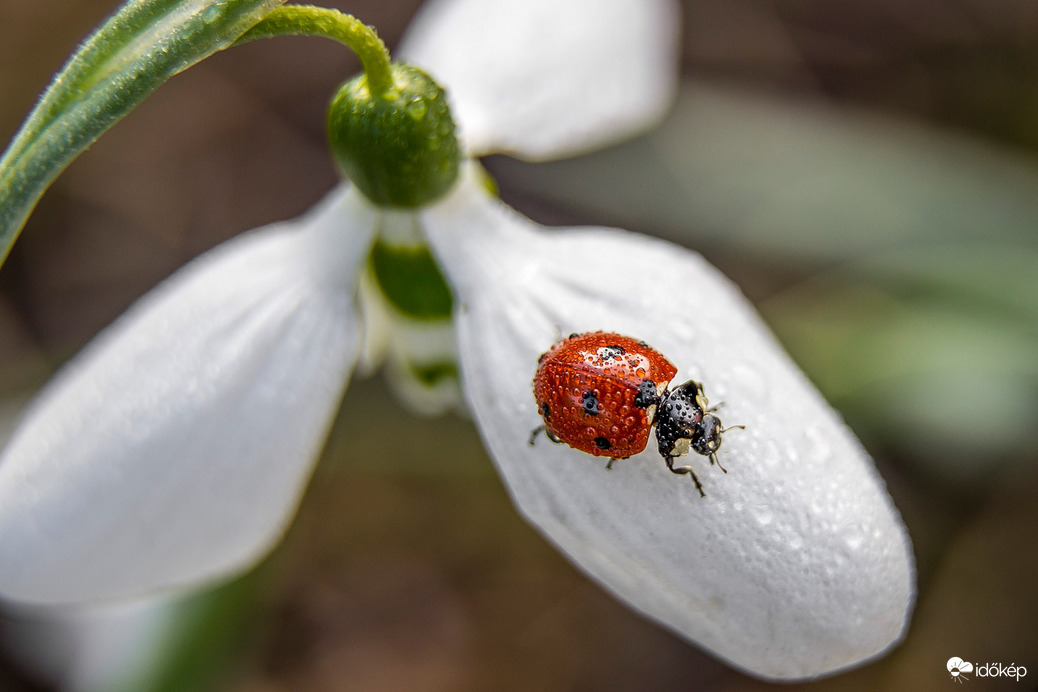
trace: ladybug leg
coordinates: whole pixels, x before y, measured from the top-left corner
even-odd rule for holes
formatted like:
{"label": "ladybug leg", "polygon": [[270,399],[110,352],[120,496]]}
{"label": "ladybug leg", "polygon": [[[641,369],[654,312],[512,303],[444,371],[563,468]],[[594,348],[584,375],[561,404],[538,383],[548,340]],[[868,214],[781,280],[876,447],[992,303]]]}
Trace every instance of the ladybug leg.
{"label": "ladybug leg", "polygon": [[626,457],[615,457],[611,458],[607,463],[606,468],[607,470],[611,470],[614,462],[618,460],[623,460],[631,458],[628,456]]}
{"label": "ladybug leg", "polygon": [[548,439],[554,443],[559,443],[563,441],[545,427],[545,425],[540,425],[532,430],[528,442],[528,446],[534,446],[537,436],[543,432]]}
{"label": "ladybug leg", "polygon": [[727,471],[720,463],[717,457],[716,452],[709,454],[711,464],[716,464],[725,474]]}
{"label": "ladybug leg", "polygon": [[689,474],[701,496],[705,498],[705,493],[701,484],[694,472],[691,466],[674,467],[674,457],[666,456],[666,461],[668,469],[673,473],[678,474]]}

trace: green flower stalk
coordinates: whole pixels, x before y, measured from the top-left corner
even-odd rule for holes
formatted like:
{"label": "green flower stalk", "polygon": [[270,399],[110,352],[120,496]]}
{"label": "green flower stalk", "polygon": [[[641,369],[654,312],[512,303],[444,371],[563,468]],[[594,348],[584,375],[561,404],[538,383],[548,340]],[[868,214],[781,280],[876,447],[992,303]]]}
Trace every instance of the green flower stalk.
{"label": "green flower stalk", "polygon": [[47,187],[86,148],[172,76],[216,52],[227,47],[284,0],[133,0],[122,7],[83,44],[52,82],[0,160],[0,265],[6,258],[30,213]]}

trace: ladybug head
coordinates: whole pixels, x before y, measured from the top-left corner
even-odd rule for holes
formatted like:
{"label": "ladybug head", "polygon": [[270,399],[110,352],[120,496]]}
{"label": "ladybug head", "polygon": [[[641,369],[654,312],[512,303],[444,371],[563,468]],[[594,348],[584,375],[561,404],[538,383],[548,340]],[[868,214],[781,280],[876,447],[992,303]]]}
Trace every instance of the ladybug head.
{"label": "ladybug head", "polygon": [[714,415],[706,413],[700,422],[698,429],[691,439],[691,447],[698,453],[705,456],[710,456],[715,454],[721,445],[723,428],[720,420]]}

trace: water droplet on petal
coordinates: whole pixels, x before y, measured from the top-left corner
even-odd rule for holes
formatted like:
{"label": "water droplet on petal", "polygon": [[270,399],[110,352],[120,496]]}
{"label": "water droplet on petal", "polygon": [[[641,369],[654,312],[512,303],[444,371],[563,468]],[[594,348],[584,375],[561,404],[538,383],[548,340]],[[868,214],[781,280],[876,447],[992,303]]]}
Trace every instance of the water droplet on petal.
{"label": "water droplet on petal", "polygon": [[761,526],[768,526],[773,520],[773,516],[768,506],[766,505],[755,505],[751,511],[754,518]]}
{"label": "water droplet on petal", "polygon": [[805,430],[804,436],[805,440],[805,444],[804,448],[807,453],[807,461],[818,463],[824,462],[831,457],[831,449],[828,441],[821,429],[816,426],[811,426]]}
{"label": "water droplet on petal", "polygon": [[861,548],[865,540],[865,532],[863,528],[859,523],[846,526],[843,533],[843,538],[846,544],[852,551],[856,551]]}

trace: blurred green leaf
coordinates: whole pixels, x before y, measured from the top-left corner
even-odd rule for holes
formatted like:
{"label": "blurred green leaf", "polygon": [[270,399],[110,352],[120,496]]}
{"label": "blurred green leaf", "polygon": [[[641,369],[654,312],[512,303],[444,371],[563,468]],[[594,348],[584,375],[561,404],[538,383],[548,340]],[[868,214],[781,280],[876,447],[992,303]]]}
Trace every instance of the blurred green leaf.
{"label": "blurred green leaf", "polygon": [[173,75],[230,44],[283,0],[130,0],[79,48],[48,88],[0,160],[0,262],[6,258],[25,221],[46,188],[75,157]]}
{"label": "blurred green leaf", "polygon": [[708,242],[721,243],[780,262],[838,261],[859,255],[926,243],[967,242],[998,239],[1033,245],[1038,239],[1038,165],[1032,160],[977,140],[854,109],[686,80],[672,113],[658,128],[639,139],[580,158],[533,165],[498,157],[490,167],[510,185],[574,209],[598,221],[656,233],[705,252]]}
{"label": "blurred green leaf", "polygon": [[832,402],[857,424],[869,427],[871,437],[882,437],[956,478],[967,479],[1013,454],[1038,449],[1033,433],[1038,421],[1038,287],[1035,277],[1038,251],[1016,246],[965,246],[920,249],[871,257],[809,281],[761,307],[791,353]]}
{"label": "blurred green leaf", "polygon": [[151,672],[147,679],[138,680],[125,687],[126,692],[192,692],[221,689],[229,670],[239,659],[250,639],[248,635],[260,613],[257,590],[263,580],[260,575],[264,571],[262,566],[242,577],[224,585],[188,597],[180,602],[175,613],[166,644],[160,652],[161,662]]}

